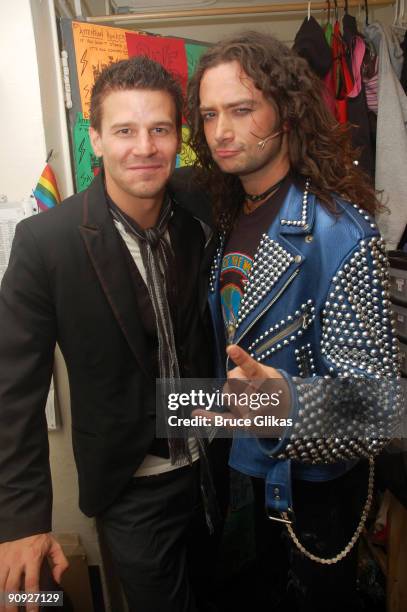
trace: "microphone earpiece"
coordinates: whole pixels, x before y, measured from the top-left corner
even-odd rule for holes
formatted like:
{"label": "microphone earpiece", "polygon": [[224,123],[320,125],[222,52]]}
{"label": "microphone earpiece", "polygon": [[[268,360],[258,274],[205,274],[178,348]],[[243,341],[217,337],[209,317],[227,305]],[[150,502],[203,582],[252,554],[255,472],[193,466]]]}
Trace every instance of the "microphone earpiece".
{"label": "microphone earpiece", "polygon": [[286,130],[282,129],[284,130],[280,130],[272,134],[264,139],[260,140],[257,144],[258,147],[262,150],[264,149],[265,145],[268,141],[273,139],[286,131]]}

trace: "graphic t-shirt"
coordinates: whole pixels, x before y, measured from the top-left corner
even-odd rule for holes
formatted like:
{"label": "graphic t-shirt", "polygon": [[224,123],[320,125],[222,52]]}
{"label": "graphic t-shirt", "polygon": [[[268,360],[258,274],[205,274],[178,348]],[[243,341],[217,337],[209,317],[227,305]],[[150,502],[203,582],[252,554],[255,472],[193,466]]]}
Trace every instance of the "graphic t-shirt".
{"label": "graphic t-shirt", "polygon": [[221,302],[224,321],[226,329],[226,337],[228,341],[232,341],[237,321],[240,304],[245,288],[257,248],[263,234],[267,232],[278,212],[284,200],[292,181],[292,177],[288,175],[281,185],[278,191],[251,213],[247,214],[242,210],[239,214],[236,224],[231,233],[225,247],[221,270],[220,282]]}

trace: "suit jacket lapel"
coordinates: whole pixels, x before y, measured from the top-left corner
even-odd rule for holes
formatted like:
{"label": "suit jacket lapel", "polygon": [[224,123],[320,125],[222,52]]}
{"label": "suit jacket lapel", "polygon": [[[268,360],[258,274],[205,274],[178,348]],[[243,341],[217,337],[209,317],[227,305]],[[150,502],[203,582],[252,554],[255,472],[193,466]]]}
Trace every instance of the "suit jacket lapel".
{"label": "suit jacket lapel", "polygon": [[[169,184],[169,190],[176,204],[176,208],[179,213],[183,213],[183,219],[187,213],[188,219],[193,219],[200,223],[205,239],[205,246],[202,252],[202,256],[199,274],[200,275],[198,287],[199,295],[199,310],[202,317],[207,306],[209,270],[210,270],[217,243],[217,234],[213,229],[211,215],[211,205],[210,201],[203,191],[194,184],[194,172],[192,168],[188,167],[184,167],[176,170]],[[181,240],[181,248],[185,237],[185,228],[180,230],[184,233],[184,237],[180,234]]]}
{"label": "suit jacket lapel", "polygon": [[204,250],[200,268],[199,298],[199,306],[201,315],[203,315],[208,305],[208,298],[209,284],[212,264],[216,250],[218,238],[216,232],[213,232],[206,245]]}
{"label": "suit jacket lapel", "polygon": [[92,264],[104,293],[111,307],[113,314],[138,362],[140,367],[148,377],[152,377],[147,367],[147,337],[139,316],[138,306],[132,282],[123,253],[120,236],[114,226],[107,204],[101,177],[98,176],[84,195],[83,212],[83,221],[79,228]]}

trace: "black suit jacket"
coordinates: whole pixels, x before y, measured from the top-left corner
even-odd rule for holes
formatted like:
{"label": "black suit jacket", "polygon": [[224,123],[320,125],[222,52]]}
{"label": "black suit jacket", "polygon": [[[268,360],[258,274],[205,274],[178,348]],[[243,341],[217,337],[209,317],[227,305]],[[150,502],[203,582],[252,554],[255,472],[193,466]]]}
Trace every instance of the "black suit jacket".
{"label": "black suit jacket", "polygon": [[[67,364],[71,399],[73,448],[79,477],[80,507],[89,516],[99,514],[115,500],[145,456],[154,438],[155,426],[155,373],[148,358],[148,338],[141,322],[136,296],[120,236],[114,226],[106,202],[101,178],[97,177],[87,191],[71,197],[52,211],[22,221],[17,228],[8,269],[3,279],[0,299],[0,542],[51,530],[52,497],[48,453],[48,439],[44,409],[52,371],[55,342],[59,344]],[[174,179],[172,190],[177,203],[169,230],[177,261],[181,290],[177,308],[178,350],[188,376],[211,376],[208,367],[208,329],[204,326],[208,258],[203,257],[208,242],[201,228],[206,226],[194,218],[196,208],[208,220],[206,202],[186,184],[185,172]]]}

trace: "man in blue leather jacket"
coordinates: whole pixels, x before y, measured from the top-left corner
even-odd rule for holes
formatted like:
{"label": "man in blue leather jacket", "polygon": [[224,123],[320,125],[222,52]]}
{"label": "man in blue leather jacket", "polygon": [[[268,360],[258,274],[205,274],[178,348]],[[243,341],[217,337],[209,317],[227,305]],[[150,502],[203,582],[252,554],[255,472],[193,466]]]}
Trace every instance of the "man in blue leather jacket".
{"label": "man in blue leather jacket", "polygon": [[[234,439],[230,461],[232,467],[252,477],[255,503],[259,585],[252,585],[257,603],[266,604],[268,610],[359,610],[356,583],[357,540],[364,524],[372,497],[374,456],[385,444],[384,430],[363,438],[366,421],[354,417],[361,408],[374,421],[375,398],[366,400],[360,381],[394,379],[398,372],[397,342],[393,338],[388,299],[384,245],[373,219],[378,204],[373,188],[357,166],[347,131],[338,125],[324,104],[322,85],[305,61],[270,36],[250,31],[225,40],[208,50],[202,57],[189,87],[188,101],[191,136],[203,185],[211,192],[220,237],[210,282],[210,302],[216,337],[218,374],[247,378],[273,376],[286,380],[291,392],[290,415],[294,424],[272,440],[240,435]],[[342,416],[347,397],[354,397],[346,432]],[[345,385],[337,390],[328,388],[332,379]],[[320,436],[321,428],[328,423],[329,436]]]}

